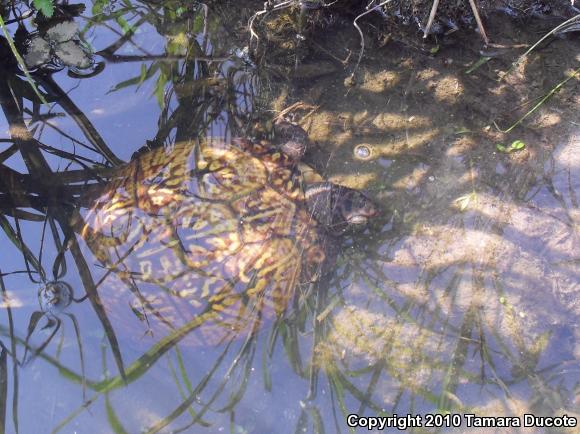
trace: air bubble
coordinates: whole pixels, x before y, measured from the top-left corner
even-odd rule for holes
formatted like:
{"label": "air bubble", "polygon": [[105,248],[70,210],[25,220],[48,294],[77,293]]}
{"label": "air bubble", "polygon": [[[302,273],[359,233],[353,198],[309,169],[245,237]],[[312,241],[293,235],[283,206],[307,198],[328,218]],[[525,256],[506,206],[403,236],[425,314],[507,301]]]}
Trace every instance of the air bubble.
{"label": "air bubble", "polygon": [[373,154],[372,149],[370,146],[363,144],[359,145],[357,145],[354,149],[354,154],[357,159],[363,160],[367,160],[371,158]]}

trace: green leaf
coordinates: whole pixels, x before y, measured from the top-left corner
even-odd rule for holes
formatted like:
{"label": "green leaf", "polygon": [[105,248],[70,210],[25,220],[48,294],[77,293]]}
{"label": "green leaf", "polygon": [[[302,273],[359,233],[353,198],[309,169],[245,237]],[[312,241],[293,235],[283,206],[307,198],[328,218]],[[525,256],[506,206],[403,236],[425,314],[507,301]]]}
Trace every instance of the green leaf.
{"label": "green leaf", "polygon": [[186,54],[189,46],[190,42],[187,36],[184,32],[180,32],[175,35],[171,37],[168,43],[167,48],[168,53],[173,55]]}
{"label": "green leaf", "polygon": [[469,207],[470,203],[474,202],[475,201],[477,197],[475,193],[471,193],[462,196],[458,198],[454,201],[462,212],[466,210]]}
{"label": "green leaf", "polygon": [[48,18],[52,17],[52,16],[54,12],[54,5],[52,0],[33,0],[33,4],[36,9],[41,12],[44,16]]}
{"label": "green leaf", "polygon": [[167,77],[163,71],[161,71],[158,77],[155,88],[154,93],[160,107],[163,108],[165,103],[165,86],[167,81]]}
{"label": "green leaf", "polygon": [[464,127],[461,127],[455,131],[454,134],[456,135],[467,134],[472,133],[472,130],[469,129]]}
{"label": "green leaf", "polygon": [[145,64],[146,63],[142,63],[140,69],[139,85],[143,83],[147,77],[147,68]]}
{"label": "green leaf", "polygon": [[205,21],[204,15],[198,12],[194,19],[193,25],[192,28],[192,32],[193,34],[197,34],[201,32],[202,31],[204,27]]}
{"label": "green leaf", "polygon": [[517,151],[522,150],[525,148],[525,144],[523,141],[519,140],[515,140],[508,146],[506,146],[500,143],[496,144],[496,149],[501,152],[506,153],[511,153]]}
{"label": "green leaf", "polygon": [[469,68],[465,71],[465,74],[470,74],[486,63],[493,58],[485,56],[484,56],[483,56]]}
{"label": "green leaf", "polygon": [[118,24],[119,25],[124,35],[134,32],[135,28],[124,19],[124,18],[120,16],[116,18],[117,25]]}
{"label": "green leaf", "polygon": [[440,50],[440,46],[438,45],[435,46],[431,48],[430,48],[429,52],[434,55],[435,54]]}
{"label": "green leaf", "polygon": [[135,307],[133,305],[129,305],[130,308],[132,312],[137,318],[138,320],[142,322],[146,320],[145,315]]}
{"label": "green leaf", "polygon": [[109,0],[95,0],[93,4],[92,11],[93,15],[98,15],[102,13],[103,13],[104,8],[107,4]]}
{"label": "green leaf", "polygon": [[508,152],[506,146],[500,143],[497,143],[496,145],[496,149],[501,152],[505,152],[504,153]]}
{"label": "green leaf", "polygon": [[115,410],[111,404],[108,394],[105,394],[105,404],[107,416],[108,421],[114,433],[119,434],[127,434],[127,433],[115,411]]}
{"label": "green leaf", "polygon": [[3,347],[0,353],[0,429],[5,433],[6,421],[6,410],[8,398],[8,373],[7,354],[7,350]]}
{"label": "green leaf", "polygon": [[146,80],[152,77],[156,73],[159,68],[159,63],[155,62],[150,66],[148,70],[147,69],[144,75],[143,72],[144,66],[141,67],[140,75],[127,80],[121,82],[117,84],[111,89],[106,93],[110,93],[118,91],[129,86],[136,85],[140,85]]}

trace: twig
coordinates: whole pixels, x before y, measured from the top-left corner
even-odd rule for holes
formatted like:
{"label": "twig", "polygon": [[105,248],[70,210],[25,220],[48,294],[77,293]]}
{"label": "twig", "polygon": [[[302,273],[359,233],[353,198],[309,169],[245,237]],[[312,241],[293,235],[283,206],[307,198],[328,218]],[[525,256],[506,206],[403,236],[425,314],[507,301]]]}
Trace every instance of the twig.
{"label": "twig", "polygon": [[383,6],[392,0],[386,0],[359,15],[353,20],[353,24],[359,33],[361,38],[361,50],[359,54],[358,59],[352,74],[351,73],[351,77],[353,77],[358,69],[360,63],[364,52],[365,45],[364,40],[364,36],[360,28],[357,23],[358,20],[364,16],[374,11]]}
{"label": "twig", "polygon": [[249,28],[251,36],[251,40],[255,39],[259,41],[259,37],[253,29],[253,24],[255,20],[258,16],[264,15],[264,17],[268,15],[271,11],[276,10],[283,9],[291,6],[294,0],[288,0],[283,2],[272,7],[268,7],[269,2],[265,2],[264,9],[255,13],[250,19],[248,23]]}
{"label": "twig", "polygon": [[475,18],[481,35],[484,40],[485,44],[488,44],[489,42],[488,38],[485,31],[482,21],[478,12],[477,7],[475,3],[475,0],[469,0],[470,5]]}
{"label": "twig", "polygon": [[335,55],[333,53],[314,41],[313,39],[311,42],[313,46],[342,64],[344,66],[346,66],[350,57],[352,52],[349,49],[349,53],[345,59],[341,59]]}
{"label": "twig", "polygon": [[299,101],[291,105],[279,112],[275,118],[275,120],[282,119],[289,113],[298,110],[310,110],[307,116],[318,109],[321,106],[316,106]]}
{"label": "twig", "polygon": [[439,2],[439,0],[434,0],[433,6],[432,6],[428,20],[424,32],[424,34],[423,38],[427,38],[434,20],[438,8]]}

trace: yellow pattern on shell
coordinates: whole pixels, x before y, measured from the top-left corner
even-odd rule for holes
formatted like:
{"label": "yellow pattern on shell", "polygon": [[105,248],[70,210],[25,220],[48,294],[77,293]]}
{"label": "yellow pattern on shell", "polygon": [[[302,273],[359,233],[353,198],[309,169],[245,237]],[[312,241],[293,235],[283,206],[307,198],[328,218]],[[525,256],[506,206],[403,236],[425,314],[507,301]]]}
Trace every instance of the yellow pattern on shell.
{"label": "yellow pattern on shell", "polygon": [[[114,314],[128,305],[114,300],[122,296],[148,320],[137,323],[160,334],[169,323],[173,329],[196,317],[204,319],[199,332],[205,340],[214,341],[248,330],[252,323],[250,318],[260,312],[261,317],[281,315],[301,282],[308,282],[325,256],[312,253],[322,251],[317,227],[305,208],[304,197],[286,155],[261,149],[259,158],[242,149],[222,144],[215,147],[201,143],[198,149],[186,144],[176,144],[172,150],[156,149],[129,163],[109,185],[88,213],[82,235],[111,276],[99,289],[105,308]],[[135,323],[135,313],[125,312],[125,319]],[[313,263],[305,265],[307,256]],[[112,285],[115,277],[120,284]]]}

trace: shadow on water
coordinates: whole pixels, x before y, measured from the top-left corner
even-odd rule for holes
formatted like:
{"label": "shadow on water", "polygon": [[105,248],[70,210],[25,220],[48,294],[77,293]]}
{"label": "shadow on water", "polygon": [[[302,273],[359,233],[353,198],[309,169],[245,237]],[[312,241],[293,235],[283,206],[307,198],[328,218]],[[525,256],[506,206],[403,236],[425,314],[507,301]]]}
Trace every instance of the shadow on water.
{"label": "shadow on water", "polygon": [[[465,30],[424,41],[374,16],[358,22],[366,38],[364,57],[354,72],[361,41],[349,18],[310,2],[273,2],[269,10],[259,2],[95,2],[85,5],[58,4],[49,20],[30,10],[24,2],[0,3],[4,32],[0,39],[0,103],[4,116],[0,128],[0,288],[2,292],[0,371],[0,423],[6,432],[347,432],[346,415],[473,413],[484,416],[579,415],[580,372],[578,200],[580,155],[579,45],[577,35],[562,32],[511,68],[517,56],[557,24],[552,21],[514,20],[496,13],[486,17],[486,30],[494,44],[484,49],[477,35]],[[288,208],[268,209],[271,188],[262,189],[256,205],[240,218],[239,199],[256,199],[237,189],[277,180],[239,153],[227,154],[226,171],[212,166],[223,160],[205,155],[202,144],[227,142],[237,137],[271,140],[272,121],[280,114],[304,126],[312,142],[302,173],[368,192],[381,207],[381,216],[365,232],[345,235],[336,258],[328,247],[323,253],[334,261],[332,271],[319,280],[304,278],[316,257],[302,254],[322,242],[295,200],[283,199]],[[216,191],[202,185],[205,173],[221,173]],[[191,228],[192,245],[179,251],[180,232]],[[259,227],[243,232],[250,219],[271,224],[258,238]],[[188,210],[188,224],[170,226]]]}

